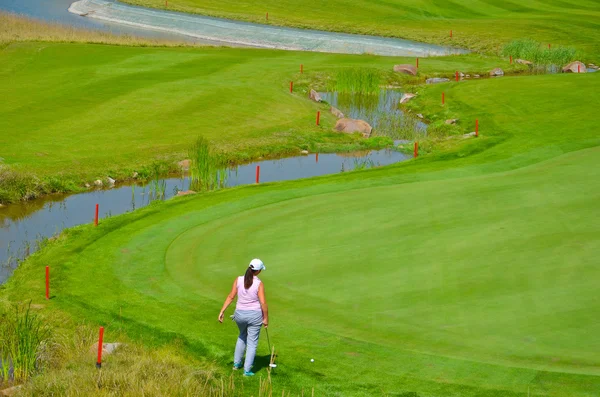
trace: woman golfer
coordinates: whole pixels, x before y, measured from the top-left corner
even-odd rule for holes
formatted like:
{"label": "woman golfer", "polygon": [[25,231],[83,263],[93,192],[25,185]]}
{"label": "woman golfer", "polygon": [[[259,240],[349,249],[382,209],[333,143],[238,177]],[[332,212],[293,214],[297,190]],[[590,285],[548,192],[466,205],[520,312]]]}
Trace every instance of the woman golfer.
{"label": "woman golfer", "polygon": [[[266,269],[263,263],[260,259],[253,259],[250,263],[244,275],[236,278],[233,283],[232,289],[225,301],[218,318],[219,322],[223,322],[225,311],[237,295],[238,297],[236,307],[233,318],[236,323],[240,331],[235,348],[233,369],[237,370],[244,367],[244,376],[254,376],[254,373],[251,371],[256,353],[261,327],[263,324],[266,329],[268,325],[268,310],[264,290],[264,285],[257,276],[261,271]],[[246,354],[244,363],[242,366],[242,359],[246,349]]]}

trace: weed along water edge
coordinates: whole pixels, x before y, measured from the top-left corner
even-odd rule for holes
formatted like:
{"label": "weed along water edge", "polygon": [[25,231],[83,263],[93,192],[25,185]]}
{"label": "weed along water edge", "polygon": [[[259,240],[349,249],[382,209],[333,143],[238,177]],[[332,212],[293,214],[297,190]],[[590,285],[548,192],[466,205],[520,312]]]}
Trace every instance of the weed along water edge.
{"label": "weed along water edge", "polygon": [[[178,193],[196,189],[187,174],[180,177],[163,178],[143,184],[121,185],[113,188],[66,196],[55,195],[21,204],[12,204],[0,211],[0,264],[0,284],[6,280],[21,259],[36,251],[44,240],[60,234],[63,229],[92,222],[94,218],[94,208],[98,203],[100,220],[147,206],[153,201],[169,199]],[[227,170],[223,180],[223,187],[231,187],[254,183],[256,166],[261,168],[260,183],[291,180],[383,166],[407,160],[409,156],[394,150],[371,151],[332,154],[324,153],[320,154],[314,153],[297,157],[274,160],[265,160],[243,165]]]}

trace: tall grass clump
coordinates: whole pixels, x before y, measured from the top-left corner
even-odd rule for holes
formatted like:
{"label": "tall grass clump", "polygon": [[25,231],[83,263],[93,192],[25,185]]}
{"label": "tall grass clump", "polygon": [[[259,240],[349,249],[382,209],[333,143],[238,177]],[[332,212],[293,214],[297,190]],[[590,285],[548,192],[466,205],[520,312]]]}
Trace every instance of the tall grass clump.
{"label": "tall grass clump", "polygon": [[339,93],[364,94],[378,94],[381,80],[381,76],[380,72],[374,69],[364,68],[346,68],[340,70],[335,77],[335,80],[329,84],[328,91],[336,91]]}
{"label": "tall grass clump", "polygon": [[227,177],[227,163],[225,157],[221,154],[216,152],[212,149],[209,141],[205,138],[200,136],[189,149],[189,157],[191,161],[190,170],[190,189],[197,191],[207,191],[221,188],[225,185]]}
{"label": "tall grass clump", "polygon": [[560,47],[558,46],[549,48],[534,40],[530,39],[517,39],[506,44],[503,48],[502,55],[507,56],[511,56],[516,59],[522,59],[530,61],[536,66],[543,66],[548,67],[552,65],[563,66],[577,58],[577,51],[571,47]]}
{"label": "tall grass clump", "polygon": [[129,35],[119,35],[107,32],[72,27],[50,22],[46,22],[16,14],[0,11],[0,48],[10,42],[31,41],[70,42],[111,44],[133,46],[197,46],[196,44],[180,41],[180,42],[169,40],[141,38]]}
{"label": "tall grass clump", "polygon": [[0,325],[0,374],[2,383],[20,383],[26,381],[34,372],[38,368],[44,346],[49,337],[49,329],[37,315],[31,313],[31,303],[26,306],[19,305],[15,307],[13,313],[3,313]]}

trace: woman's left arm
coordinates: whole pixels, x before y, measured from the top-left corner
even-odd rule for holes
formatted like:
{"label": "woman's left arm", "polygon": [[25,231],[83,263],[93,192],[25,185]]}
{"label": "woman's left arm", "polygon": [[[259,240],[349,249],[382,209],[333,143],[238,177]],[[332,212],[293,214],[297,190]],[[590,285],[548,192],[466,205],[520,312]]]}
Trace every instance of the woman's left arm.
{"label": "woman's left arm", "polygon": [[230,292],[225,301],[219,315],[218,320],[218,321],[222,323],[224,318],[224,312],[235,298],[237,294],[237,279],[235,279],[233,284],[231,292]]}

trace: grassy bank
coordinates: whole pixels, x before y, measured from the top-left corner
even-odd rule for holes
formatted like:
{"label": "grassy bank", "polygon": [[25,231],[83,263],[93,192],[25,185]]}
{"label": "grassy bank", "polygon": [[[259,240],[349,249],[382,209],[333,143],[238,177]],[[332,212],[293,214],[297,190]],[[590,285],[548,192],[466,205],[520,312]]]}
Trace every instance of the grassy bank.
{"label": "grassy bank", "polygon": [[[236,333],[231,323],[219,325],[215,318],[233,277],[242,272],[248,259],[259,255],[269,269],[262,275],[271,310],[270,336],[280,355],[274,384],[287,390],[315,389],[316,395],[375,395],[411,393],[418,396],[593,396],[600,387],[600,346],[588,337],[600,332],[594,285],[599,276],[595,258],[600,245],[597,217],[599,144],[595,93],[600,87],[600,74],[502,78],[428,87],[417,99],[433,108],[441,90],[446,90],[448,108],[430,114],[457,116],[467,132],[469,120],[480,119],[480,136],[393,167],[301,181],[236,188],[149,206],[135,213],[104,220],[98,228],[83,226],[71,230],[19,267],[2,292],[3,299],[42,302],[44,265],[52,266],[54,284],[50,308],[96,325],[107,325],[107,332],[115,333],[118,327],[125,336],[151,345],[174,338],[181,339],[188,354],[213,360],[224,372],[230,364]],[[258,374],[265,374],[266,339],[259,344]]]}
{"label": "grassy bank", "polygon": [[5,12],[0,10],[0,49],[12,42],[35,41],[76,43],[90,43],[135,46],[197,46],[197,45],[182,41],[143,38],[127,35],[119,35],[103,31],[97,31],[86,29],[72,27],[55,23],[50,23],[20,15]]}
{"label": "grassy bank", "polygon": [[[400,79],[389,72],[396,63],[412,63],[415,59],[338,55],[243,49],[129,47],[123,46],[37,42],[14,42],[0,50],[0,94],[5,99],[0,105],[0,130],[9,132],[0,136],[0,164],[10,167],[11,175],[19,175],[19,185],[26,184],[28,193],[12,188],[0,200],[6,202],[46,192],[41,186],[57,188],[49,191],[69,191],[108,176],[118,180],[130,178],[133,173],[146,174],[157,164],[175,171],[177,162],[187,157],[189,148],[200,134],[209,140],[230,160],[240,162],[263,157],[298,153],[302,150],[327,152],[375,147],[385,143],[376,139],[367,140],[331,131],[335,120],[326,106],[308,101],[306,91],[312,82],[324,81],[344,68],[367,67],[380,71],[390,79]],[[474,55],[421,60],[419,80],[433,74],[451,74],[458,70],[484,73],[497,66],[511,68],[507,61]],[[321,127],[314,126],[317,109],[322,111]],[[289,80],[297,82],[295,94],[289,95]],[[304,64],[305,74],[299,75],[299,64]]]}
{"label": "grassy bank", "polygon": [[[270,0],[259,2],[248,0],[239,1],[195,0],[174,0],[168,2],[168,9],[173,10],[261,23],[266,23],[265,14],[269,13],[268,23],[276,25],[404,38],[428,43],[451,45],[496,53],[503,44],[513,39],[528,37],[542,42],[575,47],[585,53],[590,60],[597,60],[600,53],[600,9],[596,1],[560,1],[543,2],[532,0],[517,2],[491,2],[482,0],[470,1],[466,4],[454,2],[435,2],[418,0],[396,1],[341,0],[330,2],[308,0],[300,3],[290,0]],[[159,8],[167,8],[163,0],[124,0],[128,3]],[[450,29],[454,35],[450,39]]]}

